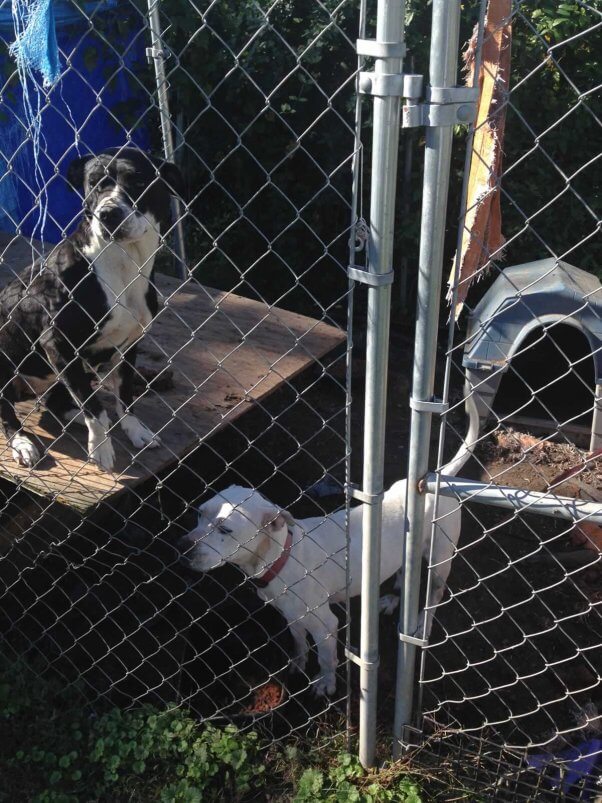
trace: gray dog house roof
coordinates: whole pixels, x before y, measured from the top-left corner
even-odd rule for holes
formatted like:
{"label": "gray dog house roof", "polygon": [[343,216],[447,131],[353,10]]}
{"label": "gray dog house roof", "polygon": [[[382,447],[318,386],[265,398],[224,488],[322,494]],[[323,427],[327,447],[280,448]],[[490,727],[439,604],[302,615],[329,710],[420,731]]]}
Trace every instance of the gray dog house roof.
{"label": "gray dog house roof", "polygon": [[529,332],[538,327],[553,327],[556,323],[576,326],[588,339],[595,364],[596,383],[602,382],[602,286],[596,277],[565,262],[550,258],[507,268],[502,272],[477,305],[469,318],[467,342],[465,348],[463,362],[469,382],[482,395],[492,397],[497,389],[501,376],[508,368],[510,361]]}

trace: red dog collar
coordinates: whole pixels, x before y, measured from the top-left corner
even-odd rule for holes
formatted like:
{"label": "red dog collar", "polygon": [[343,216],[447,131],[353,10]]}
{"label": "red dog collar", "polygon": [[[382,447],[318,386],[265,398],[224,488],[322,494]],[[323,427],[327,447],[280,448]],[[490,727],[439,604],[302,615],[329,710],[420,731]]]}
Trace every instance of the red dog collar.
{"label": "red dog collar", "polygon": [[255,578],[254,579],[255,584],[260,588],[266,587],[279,573],[287,562],[291,550],[293,535],[292,531],[289,527],[287,530],[287,535],[282,553],[275,562],[271,564],[261,577]]}

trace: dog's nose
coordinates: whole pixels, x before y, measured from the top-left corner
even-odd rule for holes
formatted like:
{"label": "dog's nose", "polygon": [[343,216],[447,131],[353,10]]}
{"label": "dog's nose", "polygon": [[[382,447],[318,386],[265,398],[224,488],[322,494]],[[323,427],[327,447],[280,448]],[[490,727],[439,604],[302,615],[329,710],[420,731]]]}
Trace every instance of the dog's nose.
{"label": "dog's nose", "polygon": [[193,550],[197,540],[191,532],[182,536],[177,540],[176,545],[179,552],[179,563],[187,568],[191,568],[191,559]]}
{"label": "dog's nose", "polygon": [[195,545],[197,541],[197,539],[193,533],[187,533],[179,538],[177,542],[177,546],[179,551],[183,555],[189,554],[192,549]]}
{"label": "dog's nose", "polygon": [[124,215],[123,211],[120,207],[112,206],[104,206],[99,213],[99,218],[104,227],[112,234],[124,220]]}

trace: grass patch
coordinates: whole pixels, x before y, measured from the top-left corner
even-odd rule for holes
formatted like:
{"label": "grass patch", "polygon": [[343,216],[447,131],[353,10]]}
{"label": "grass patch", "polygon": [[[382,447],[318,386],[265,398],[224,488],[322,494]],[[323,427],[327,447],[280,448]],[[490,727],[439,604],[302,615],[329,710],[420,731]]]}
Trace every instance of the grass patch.
{"label": "grass patch", "polygon": [[[183,708],[144,705],[130,710],[110,708],[100,712],[91,710],[76,689],[43,679],[27,665],[0,666],[0,765],[2,769],[1,802],[70,803],[97,801],[116,803],[205,803],[209,801],[249,803],[253,801],[304,803],[421,803],[435,799],[426,793],[418,775],[409,772],[405,764],[388,764],[377,772],[366,772],[355,757],[344,750],[343,739],[326,735],[322,745],[302,742],[268,745],[252,732],[243,732],[230,725],[222,729],[196,720]],[[454,795],[455,800],[468,799]]]}

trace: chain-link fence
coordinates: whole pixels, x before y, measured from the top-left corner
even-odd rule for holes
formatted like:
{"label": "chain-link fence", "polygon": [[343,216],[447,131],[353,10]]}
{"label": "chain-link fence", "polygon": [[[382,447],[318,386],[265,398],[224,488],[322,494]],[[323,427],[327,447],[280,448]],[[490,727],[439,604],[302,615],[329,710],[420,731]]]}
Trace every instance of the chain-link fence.
{"label": "chain-link fence", "polygon": [[[417,676],[420,731],[430,734],[421,756],[448,767],[493,799],[592,798],[600,746],[600,557],[598,448],[602,437],[598,258],[600,129],[597,55],[602,14],[598,3],[509,2],[433,3],[382,1],[374,11],[350,2],[148,0],[59,0],[49,4],[1,3],[0,337],[2,402],[0,559],[2,659],[78,691],[92,706],[177,703],[206,719],[262,728],[269,741],[300,732],[340,733],[359,717],[361,761],[374,763],[376,724],[388,727],[396,696],[395,748],[408,741]],[[445,220],[454,126],[469,124],[481,85],[479,116],[470,131],[463,191],[452,160],[450,215],[460,215],[458,254],[467,245],[479,256],[468,273],[460,257],[451,296],[470,313],[450,328],[446,360],[436,360],[441,273],[456,236]],[[400,310],[407,306],[419,198],[409,180],[424,173],[414,381],[410,395],[408,337],[389,331],[395,228],[404,244]],[[389,618],[378,655],[378,581],[402,565],[400,626]],[[434,517],[424,616],[418,610],[423,539]],[[428,475],[431,416],[443,413],[437,475]],[[403,204],[394,216],[399,126],[405,131]],[[386,428],[388,343],[400,365],[390,365],[389,412],[411,405],[411,417]],[[458,87],[457,46],[480,19],[467,56],[467,87]],[[402,74],[407,41],[417,72],[431,72],[426,93],[421,75]],[[443,400],[433,397],[436,367],[443,372]],[[362,104],[375,139],[363,144]],[[409,481],[386,490],[384,480],[407,474]],[[364,181],[370,188],[370,214],[363,218]],[[495,242],[500,213],[506,243]],[[359,345],[352,360],[353,320]],[[479,164],[488,184],[479,193]]]}
{"label": "chain-link fence", "polygon": [[[471,422],[467,441],[473,458],[461,472],[463,479],[445,476],[428,484],[441,492],[434,528],[428,582],[434,624],[420,662],[421,727],[427,735],[426,753],[451,766],[488,800],[593,800],[599,793],[602,716],[601,653],[602,648],[600,526],[602,492],[599,463],[600,255],[600,96],[598,59],[602,9],[593,3],[555,4],[516,2],[500,24],[486,28],[482,51],[485,73],[499,65],[499,52],[488,62],[487,49],[495,39],[511,52],[510,73],[490,75],[503,88],[496,107],[477,122],[469,163],[471,178],[484,163],[491,183],[479,196],[470,185],[461,224],[483,254],[477,274],[456,273],[454,297],[469,298],[458,326],[451,325],[446,364],[446,410],[436,463],[446,475],[445,458],[466,436],[465,410]],[[492,245],[491,232],[479,226],[478,209],[497,192],[505,243]],[[478,133],[488,127],[501,138],[503,166],[491,160]],[[449,498],[461,500],[461,528],[450,527]],[[437,598],[446,580],[449,588],[441,600]]]}
{"label": "chain-link fence", "polygon": [[[351,3],[186,2],[65,2],[52,3],[58,47],[55,75],[45,76],[27,59],[32,20],[5,2],[2,11],[1,176],[3,423],[0,458],[2,481],[2,660],[22,661],[40,675],[72,683],[92,703],[182,702],[203,719],[261,725],[276,739],[319,721],[333,733],[342,732],[346,715],[346,515],[344,490],[349,471],[348,382],[349,241],[359,251],[364,243],[351,237],[355,168],[359,165],[355,98],[357,11]],[[8,52],[17,35],[17,63]],[[77,228],[68,244],[55,245]]]}

